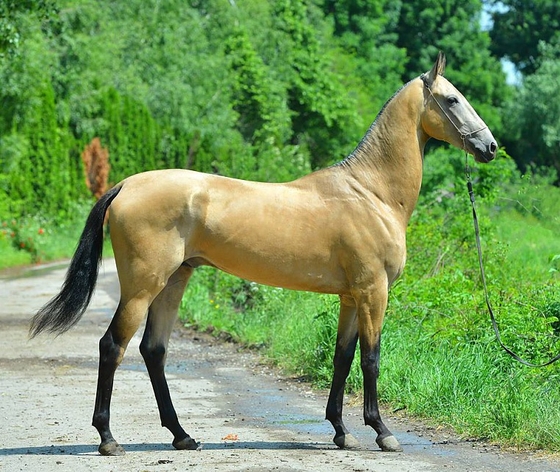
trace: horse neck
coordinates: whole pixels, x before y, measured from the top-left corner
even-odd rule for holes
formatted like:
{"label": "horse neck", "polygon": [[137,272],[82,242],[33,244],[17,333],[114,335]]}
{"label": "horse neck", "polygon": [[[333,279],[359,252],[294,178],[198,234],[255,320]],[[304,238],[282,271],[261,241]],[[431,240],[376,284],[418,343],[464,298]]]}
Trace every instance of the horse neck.
{"label": "horse neck", "polygon": [[407,223],[417,202],[422,178],[422,165],[424,146],[429,138],[422,129],[420,119],[423,107],[423,93],[420,79],[416,79],[405,85],[384,107],[356,149],[341,165],[364,188],[369,190],[383,202],[403,217],[403,224]]}

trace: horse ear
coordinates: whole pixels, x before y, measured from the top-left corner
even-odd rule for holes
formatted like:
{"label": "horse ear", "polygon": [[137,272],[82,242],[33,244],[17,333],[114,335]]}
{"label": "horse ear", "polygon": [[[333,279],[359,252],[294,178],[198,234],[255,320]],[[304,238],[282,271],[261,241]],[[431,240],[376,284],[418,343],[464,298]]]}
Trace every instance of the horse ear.
{"label": "horse ear", "polygon": [[439,51],[436,61],[433,66],[431,70],[424,76],[424,80],[426,81],[427,85],[431,86],[433,82],[434,82],[438,75],[444,75],[446,63],[446,59],[444,53],[441,51]]}

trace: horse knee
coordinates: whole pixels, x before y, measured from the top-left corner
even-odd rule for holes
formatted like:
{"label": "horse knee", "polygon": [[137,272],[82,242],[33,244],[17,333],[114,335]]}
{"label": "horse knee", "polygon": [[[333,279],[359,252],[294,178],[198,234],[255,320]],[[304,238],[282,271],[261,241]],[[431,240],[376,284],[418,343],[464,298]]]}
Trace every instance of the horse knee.
{"label": "horse knee", "polygon": [[335,351],[333,359],[333,363],[335,368],[339,367],[346,367],[351,365],[353,361],[355,356],[356,342],[352,342],[345,346],[337,345]]}
{"label": "horse knee", "polygon": [[377,379],[379,375],[379,363],[377,358],[368,357],[364,358],[362,356],[361,360],[361,364],[360,364],[364,378],[368,378]]}

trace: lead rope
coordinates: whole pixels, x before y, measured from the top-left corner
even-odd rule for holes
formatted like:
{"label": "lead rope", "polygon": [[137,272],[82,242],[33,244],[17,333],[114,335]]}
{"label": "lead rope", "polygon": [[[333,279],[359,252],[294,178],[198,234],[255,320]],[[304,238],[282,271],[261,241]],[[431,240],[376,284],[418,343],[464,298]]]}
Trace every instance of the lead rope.
{"label": "lead rope", "polygon": [[468,156],[465,139],[487,128],[486,125],[475,131],[466,134],[461,131],[442,106],[434,95],[428,82],[423,74],[421,78],[434,101],[457,131],[461,137],[462,147],[465,153],[465,172],[467,183],[467,187],[472,208],[473,220],[478,257],[479,265],[485,300],[488,310],[494,332],[498,342],[505,352],[513,358],[525,366],[538,368],[545,367],[559,360],[560,354],[548,361],[542,364],[534,364],[527,361],[522,358],[505,345],[502,340],[499,329],[490,300],[487,286],[482,254],[480,238],[480,232],[475,203],[475,199],[468,161]]}
{"label": "lead rope", "polygon": [[494,332],[498,342],[505,352],[513,358],[525,366],[538,368],[545,367],[559,360],[560,354],[548,361],[541,364],[534,364],[527,361],[522,358],[505,345],[502,341],[499,329],[493,310],[489,297],[484,268],[480,238],[480,232],[477,214],[476,212],[474,192],[468,162],[468,155],[465,151],[465,172],[467,183],[467,187],[472,209],[474,228],[481,278],[484,294],[485,301],[487,306]]}

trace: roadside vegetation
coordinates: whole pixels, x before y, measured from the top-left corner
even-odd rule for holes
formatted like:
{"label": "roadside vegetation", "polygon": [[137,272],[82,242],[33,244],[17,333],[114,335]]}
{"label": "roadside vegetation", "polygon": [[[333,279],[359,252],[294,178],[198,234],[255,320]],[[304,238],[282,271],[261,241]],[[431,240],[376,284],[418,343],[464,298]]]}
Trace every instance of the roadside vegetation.
{"label": "roadside vegetation", "polygon": [[[494,163],[473,167],[489,290],[505,343],[530,361],[541,362],[560,351],[560,190],[559,185],[560,87],[560,36],[551,19],[560,17],[558,2],[543,0],[527,3],[510,0],[395,1],[287,0],[202,1],[0,0],[0,269],[66,258],[72,254],[91,204],[109,187],[128,175],[148,169],[178,167],[260,181],[287,181],[338,161],[351,152],[383,104],[402,84],[430,68],[439,49],[448,55],[447,77],[468,97],[505,149]],[[488,317],[481,288],[469,202],[464,183],[464,155],[442,144],[431,144],[427,153],[422,193],[408,231],[408,262],[404,275],[392,288],[383,336],[380,387],[381,399],[392,408],[450,425],[465,435],[490,439],[514,446],[560,451],[560,365],[539,369],[523,368],[498,348]],[[196,271],[182,304],[183,322],[260,350],[272,362],[325,388],[330,380],[338,310],[338,298],[259,286],[204,267]],[[360,394],[361,376],[356,358],[348,383],[348,390]],[[517,83],[506,80],[500,61],[509,59],[518,72]]]}

